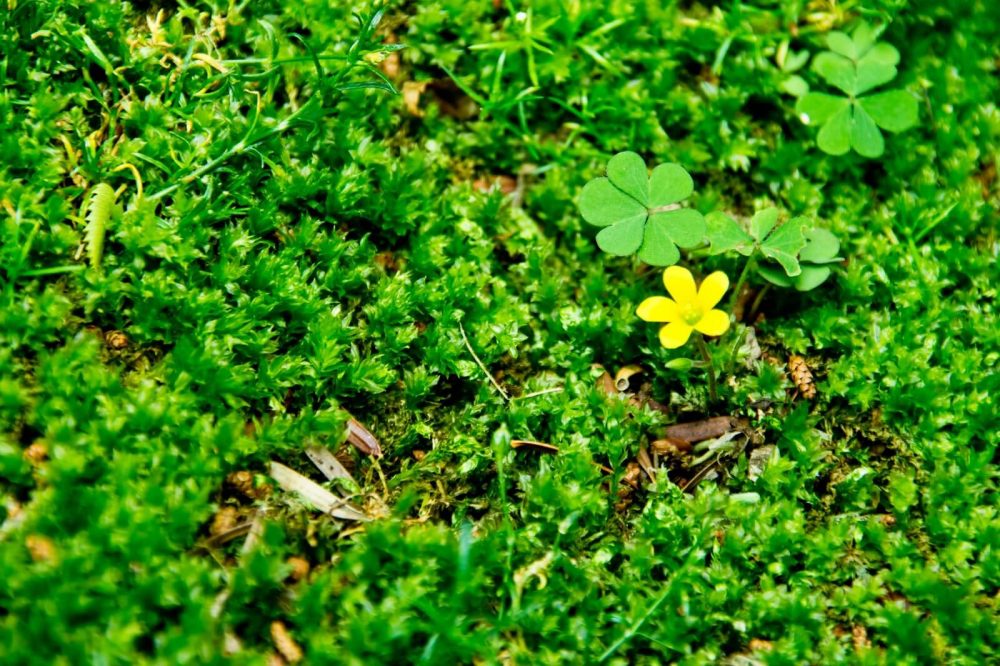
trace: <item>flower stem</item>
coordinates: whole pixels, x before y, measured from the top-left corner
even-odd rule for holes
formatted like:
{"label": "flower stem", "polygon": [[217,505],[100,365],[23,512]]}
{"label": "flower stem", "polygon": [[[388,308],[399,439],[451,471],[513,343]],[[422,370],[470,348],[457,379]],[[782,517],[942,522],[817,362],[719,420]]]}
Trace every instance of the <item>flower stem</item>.
{"label": "flower stem", "polygon": [[739,276],[731,296],[729,308],[731,312],[735,312],[735,307],[738,301],[741,292],[748,278],[750,272],[756,262],[756,249],[747,260],[742,271]]}
{"label": "flower stem", "polygon": [[712,358],[707,345],[701,335],[696,335],[696,342],[699,349],[705,362],[708,375],[710,400],[711,403],[716,403],[718,399],[716,380]]}

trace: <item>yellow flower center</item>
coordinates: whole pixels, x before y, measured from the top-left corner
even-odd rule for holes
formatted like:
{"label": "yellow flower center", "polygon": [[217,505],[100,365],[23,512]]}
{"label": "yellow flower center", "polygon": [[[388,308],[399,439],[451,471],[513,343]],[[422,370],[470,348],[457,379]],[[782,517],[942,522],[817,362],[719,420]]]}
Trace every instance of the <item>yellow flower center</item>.
{"label": "yellow flower center", "polygon": [[688,303],[681,305],[680,310],[681,317],[686,324],[693,326],[699,322],[702,318],[704,313],[699,304],[695,303]]}

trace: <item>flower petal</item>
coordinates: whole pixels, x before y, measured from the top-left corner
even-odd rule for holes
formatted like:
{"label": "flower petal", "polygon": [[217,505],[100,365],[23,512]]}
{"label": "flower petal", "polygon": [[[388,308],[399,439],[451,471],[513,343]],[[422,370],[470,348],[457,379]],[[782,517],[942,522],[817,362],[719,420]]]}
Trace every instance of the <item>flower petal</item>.
{"label": "flower petal", "polygon": [[697,290],[693,276],[688,269],[675,265],[667,268],[664,272],[664,283],[668,292],[678,304],[682,307],[696,302],[697,294]]}
{"label": "flower petal", "polygon": [[730,325],[729,315],[722,310],[714,309],[708,311],[694,327],[698,331],[706,335],[717,336],[721,335],[727,331]]}
{"label": "flower petal", "polygon": [[671,299],[660,296],[656,296],[645,299],[638,307],[636,313],[641,320],[652,322],[672,322],[680,319],[680,313],[677,303]]}
{"label": "flower petal", "polygon": [[726,274],[720,271],[716,271],[705,278],[700,285],[698,292],[698,300],[702,308],[707,311],[715,307],[721,300],[729,285],[729,280]]}
{"label": "flower petal", "polygon": [[660,329],[659,338],[662,346],[669,349],[675,349],[681,347],[686,343],[694,329],[687,324],[681,321],[675,321],[664,326]]}

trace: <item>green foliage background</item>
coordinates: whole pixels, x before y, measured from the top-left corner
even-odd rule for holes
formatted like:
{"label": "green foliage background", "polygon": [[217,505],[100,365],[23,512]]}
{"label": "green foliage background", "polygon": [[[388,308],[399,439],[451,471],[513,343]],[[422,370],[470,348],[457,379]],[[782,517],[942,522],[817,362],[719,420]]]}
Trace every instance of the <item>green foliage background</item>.
{"label": "green foliage background", "polygon": [[[1000,522],[997,507],[998,378],[997,259],[998,14],[990,1],[738,2],[711,8],[697,3],[438,0],[390,5],[375,35],[365,36],[348,3],[7,1],[0,19],[0,662],[17,663],[266,663],[271,621],[284,621],[312,663],[768,663],[987,664],[997,652]],[[701,378],[662,367],[680,354],[656,347],[656,330],[633,316],[636,303],[660,290],[657,272],[600,253],[574,202],[581,187],[619,150],[685,166],[696,181],[691,207],[747,217],[766,204],[820,220],[841,239],[845,263],[817,292],[772,294],[757,337],[772,354],[806,354],[819,378],[819,401],[790,403],[787,380],[769,364],[722,379],[727,411],[747,417],[779,455],[759,478],[750,479],[745,458],[691,495],[662,479],[616,510],[617,478],[667,418],[601,395],[591,366],[642,362],[655,369],[654,391],[689,418],[705,400]],[[921,98],[919,127],[887,138],[881,160],[822,154],[780,87],[787,75],[775,61],[783,42],[816,53],[828,32],[860,18],[889,25],[882,38],[902,53],[894,85]],[[383,518],[352,534],[277,496],[258,548],[240,557],[238,544],[210,553],[200,546],[232,470],[263,471],[271,458],[306,472],[305,445],[341,445],[347,410],[370,427],[387,449],[379,471],[360,457],[354,474]],[[100,182],[121,190],[97,270],[76,255],[86,231],[86,196]],[[415,117],[378,77],[379,43],[391,33],[404,47],[393,83],[431,81]],[[484,363],[516,397],[558,386],[564,390],[504,403],[477,368],[463,343],[460,324]],[[473,183],[499,175],[520,177],[520,206]],[[307,581],[289,585],[289,555],[305,556],[315,568]],[[510,437],[555,443],[555,457],[510,448]],[[126,331],[129,347],[111,350],[93,329]],[[702,257],[701,270],[738,270],[727,257]],[[49,460],[33,466],[23,451],[43,442]],[[41,537],[53,547],[41,558],[27,546]],[[227,633],[241,649],[225,654]]]}

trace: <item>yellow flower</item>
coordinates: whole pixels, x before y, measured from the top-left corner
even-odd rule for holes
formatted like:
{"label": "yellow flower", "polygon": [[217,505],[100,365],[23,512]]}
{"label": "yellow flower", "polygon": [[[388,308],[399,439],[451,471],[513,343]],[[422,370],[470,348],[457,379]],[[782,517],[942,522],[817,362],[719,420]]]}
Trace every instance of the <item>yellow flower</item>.
{"label": "yellow flower", "polygon": [[663,278],[666,289],[672,298],[657,296],[648,298],[639,305],[637,315],[645,321],[667,323],[661,329],[659,335],[661,344],[666,348],[675,349],[685,344],[694,330],[707,335],[716,336],[721,335],[730,327],[729,315],[720,309],[713,309],[721,300],[729,285],[729,278],[721,271],[713,272],[702,281],[700,288],[696,286],[693,276],[688,269],[677,266],[670,266],[665,270]]}

